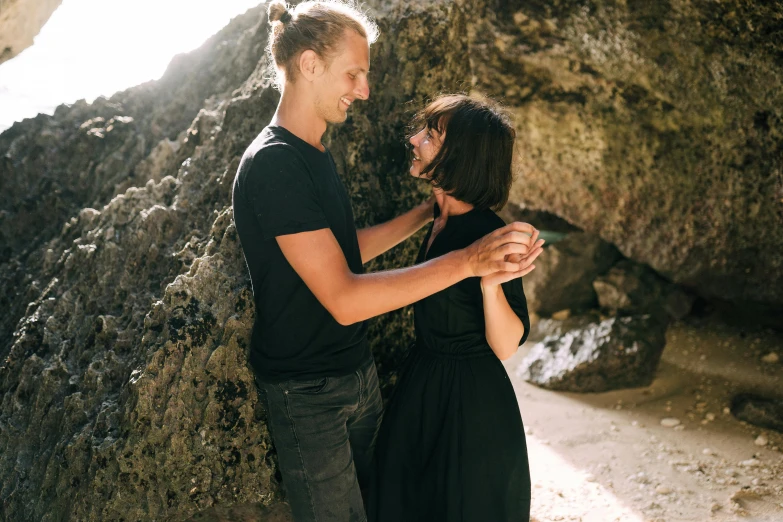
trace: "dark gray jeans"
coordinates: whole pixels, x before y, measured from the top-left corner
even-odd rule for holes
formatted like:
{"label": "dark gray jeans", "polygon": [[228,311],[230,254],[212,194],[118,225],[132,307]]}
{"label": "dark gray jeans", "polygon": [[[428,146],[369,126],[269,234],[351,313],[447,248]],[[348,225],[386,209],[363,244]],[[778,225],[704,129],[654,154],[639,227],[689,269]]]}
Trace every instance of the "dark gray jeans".
{"label": "dark gray jeans", "polygon": [[367,520],[362,495],[368,483],[376,437],[382,415],[382,402],[374,360],[370,359],[355,372],[345,376],[323,378],[312,380],[261,384],[266,393],[269,426],[276,449],[284,486],[296,522],[363,522]]}

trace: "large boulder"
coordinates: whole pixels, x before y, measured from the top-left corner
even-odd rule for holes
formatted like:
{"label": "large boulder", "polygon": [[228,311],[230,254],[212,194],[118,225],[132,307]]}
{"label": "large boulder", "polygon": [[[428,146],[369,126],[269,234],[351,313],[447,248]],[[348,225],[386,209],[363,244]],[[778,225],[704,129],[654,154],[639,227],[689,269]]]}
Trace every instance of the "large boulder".
{"label": "large boulder", "polygon": [[516,117],[521,164],[511,200],[552,212],[617,246],[624,256],[647,265],[673,282],[693,288],[703,296],[783,305],[783,28],[783,6],[780,2],[685,0],[649,1],[573,0],[555,2],[537,0],[488,3],[468,28],[472,89],[504,100]]}
{"label": "large boulder", "polygon": [[[0,136],[0,235],[0,299],[4,312],[0,325],[0,488],[4,520],[183,520],[221,506],[276,506],[283,498],[275,455],[264,420],[266,416],[245,361],[253,315],[249,282],[231,216],[231,186],[242,152],[273,114],[280,94],[269,84],[269,65],[264,56],[268,27],[262,6],[237,19],[198,50],[176,59],[161,79],[89,104],[82,103],[17,123]],[[378,84],[389,86],[324,137],[345,179],[359,226],[385,221],[425,199],[429,190],[407,174],[404,136],[413,98],[420,102],[443,82],[455,86],[468,72],[462,59],[465,12],[452,6],[438,5],[379,20],[383,34],[410,34],[405,40],[382,40],[372,48]],[[370,322],[370,343],[388,380],[413,336],[409,308]],[[371,263],[370,270],[411,264],[418,248],[413,239]],[[444,69],[435,77],[415,65],[426,47],[441,56]],[[411,60],[397,61],[400,52]]]}
{"label": "large boulder", "polygon": [[650,313],[662,316],[668,316],[674,319],[681,319],[690,313],[694,299],[689,293],[662,278],[648,267],[628,260],[622,260],[614,266],[606,274],[594,279],[593,286],[601,308],[615,314],[619,313],[627,315]]}
{"label": "large boulder", "polygon": [[545,252],[535,261],[536,269],[524,278],[525,291],[530,310],[541,316],[548,316],[560,310],[584,310],[592,308],[597,304],[596,293],[593,287],[593,279],[604,273],[617,261],[619,254],[616,248],[590,233],[572,232],[563,239],[549,246],[545,245]]}
{"label": "large boulder", "polygon": [[534,345],[520,364],[518,374],[527,381],[550,390],[578,392],[597,392],[649,385],[653,380],[665,343],[665,325],[649,315],[616,317],[593,323],[588,316],[580,316],[568,319],[561,323],[553,320],[543,320],[538,329],[550,330],[550,335]]}

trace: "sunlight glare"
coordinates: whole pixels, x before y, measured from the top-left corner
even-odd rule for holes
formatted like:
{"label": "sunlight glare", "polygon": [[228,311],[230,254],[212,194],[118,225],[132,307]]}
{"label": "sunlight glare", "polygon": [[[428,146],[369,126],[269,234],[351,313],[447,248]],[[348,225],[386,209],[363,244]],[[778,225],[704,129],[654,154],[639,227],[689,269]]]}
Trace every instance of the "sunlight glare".
{"label": "sunlight glare", "polygon": [[175,54],[193,50],[228,23],[230,19],[259,4],[259,0],[223,0],[219,2],[202,0],[64,0],[38,35],[33,46],[25,50],[13,59],[0,65],[0,132],[16,121],[33,116],[40,112],[51,114],[56,106],[62,103],[72,103],[82,97],[91,102],[100,95],[109,96],[116,92],[160,77]]}

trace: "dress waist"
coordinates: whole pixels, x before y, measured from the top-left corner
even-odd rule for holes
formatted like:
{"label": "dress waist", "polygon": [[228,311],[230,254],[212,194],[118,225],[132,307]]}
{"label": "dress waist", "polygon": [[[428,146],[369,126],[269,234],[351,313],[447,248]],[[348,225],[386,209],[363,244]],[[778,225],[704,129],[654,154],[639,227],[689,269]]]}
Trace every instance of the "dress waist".
{"label": "dress waist", "polygon": [[460,360],[478,358],[480,357],[495,356],[490,346],[486,344],[457,349],[446,349],[433,347],[421,341],[415,343],[417,349],[424,354],[434,357],[447,359]]}

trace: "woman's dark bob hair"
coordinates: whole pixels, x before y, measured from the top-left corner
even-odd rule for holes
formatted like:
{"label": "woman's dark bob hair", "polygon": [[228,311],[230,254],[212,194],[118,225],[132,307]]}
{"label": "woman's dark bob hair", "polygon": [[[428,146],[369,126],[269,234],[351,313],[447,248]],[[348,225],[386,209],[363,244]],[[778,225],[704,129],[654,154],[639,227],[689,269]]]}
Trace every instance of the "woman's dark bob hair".
{"label": "woman's dark bob hair", "polygon": [[509,117],[494,101],[474,99],[461,94],[450,94],[437,97],[415,116],[411,128],[412,136],[426,128],[445,135],[438,153],[422,171],[421,176],[429,179],[431,183],[456,199],[471,204],[478,209],[500,210],[507,202],[513,178],[512,173],[513,153],[516,133]]}

